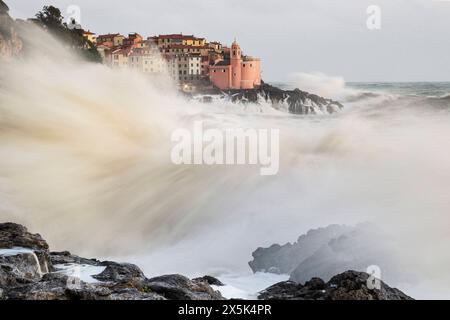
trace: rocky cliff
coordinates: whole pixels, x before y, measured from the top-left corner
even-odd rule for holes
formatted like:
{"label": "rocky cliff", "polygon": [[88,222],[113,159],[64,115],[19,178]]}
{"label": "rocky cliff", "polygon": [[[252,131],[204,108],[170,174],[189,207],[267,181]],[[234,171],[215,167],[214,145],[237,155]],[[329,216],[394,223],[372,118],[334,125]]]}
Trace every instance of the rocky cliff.
{"label": "rocky cliff", "polygon": [[253,260],[248,263],[254,272],[265,272],[286,274],[290,275],[290,280],[300,283],[303,283],[314,277],[318,277],[328,281],[335,275],[349,270],[366,271],[369,266],[376,266],[381,269],[383,279],[395,283],[412,280],[414,276],[402,268],[403,262],[399,259],[401,252],[396,241],[374,225],[366,223],[355,226],[333,225],[323,228],[311,230],[298,238],[297,242],[283,245],[275,244],[267,248],[258,248],[253,254]]}
{"label": "rocky cliff", "polygon": [[379,288],[372,288],[367,285],[372,281],[367,273],[354,271],[350,270],[334,276],[330,281],[326,282],[319,278],[312,278],[303,285],[292,281],[281,282],[274,285],[261,292],[258,298],[265,300],[414,300],[396,288],[392,288],[381,281]]}
{"label": "rocky cliff", "polygon": [[299,89],[289,90],[284,90],[268,84],[264,82],[259,88],[250,90],[228,90],[222,91],[217,89],[203,90],[199,90],[203,94],[202,99],[207,102],[212,100],[212,96],[216,96],[218,95],[233,102],[252,103],[260,104],[261,103],[269,103],[276,109],[283,110],[295,114],[321,114],[334,113],[343,108],[343,105],[339,102],[324,98],[317,95],[306,92]]}
{"label": "rocky cliff", "polygon": [[10,59],[14,56],[18,55],[22,49],[23,44],[17,33],[14,20],[8,14],[9,10],[8,6],[1,0],[0,1],[0,60]]}

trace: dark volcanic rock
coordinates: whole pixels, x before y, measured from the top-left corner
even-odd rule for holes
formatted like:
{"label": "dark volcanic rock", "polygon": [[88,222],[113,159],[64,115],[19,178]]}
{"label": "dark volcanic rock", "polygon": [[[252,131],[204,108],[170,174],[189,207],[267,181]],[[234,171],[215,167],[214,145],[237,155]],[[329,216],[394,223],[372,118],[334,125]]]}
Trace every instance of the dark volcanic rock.
{"label": "dark volcanic rock", "polygon": [[155,293],[144,292],[130,285],[118,285],[90,284],[80,281],[76,281],[66,275],[55,273],[49,273],[44,276],[41,281],[20,286],[14,287],[6,291],[5,296],[7,299],[18,300],[163,300],[163,297]]}
{"label": "dark volcanic rock", "polygon": [[150,289],[151,292],[155,292],[163,296],[168,299],[179,300],[224,300],[220,292],[213,290],[207,282],[199,281],[194,281],[180,275],[166,275],[149,279],[145,283],[146,288]]}
{"label": "dark volcanic rock", "polygon": [[[72,255],[68,252],[54,252],[50,255],[48,251],[48,244],[38,235],[29,233],[25,227],[13,224],[0,224],[0,299],[15,300],[161,300],[165,299],[186,300],[220,300],[224,299],[220,292],[213,289],[210,285],[223,285],[218,279],[208,276],[191,280],[181,275],[168,275],[147,279],[141,270],[135,265],[108,261],[101,262],[95,259],[87,259]],[[370,290],[367,285],[368,275],[362,272],[348,271],[333,277],[327,284],[319,278],[313,278],[303,285],[293,281],[282,282],[272,286],[260,293],[260,299],[306,299],[317,300],[321,299],[332,300],[354,299],[387,300],[411,299],[400,291],[389,287],[382,282],[380,289]],[[86,283],[77,278],[49,270],[43,271],[38,257],[34,252],[40,252],[49,256],[55,265],[64,264],[100,266],[106,266],[105,270],[94,277],[101,281],[94,283]],[[49,259],[46,263],[51,264]]]}
{"label": "dark volcanic rock", "polygon": [[328,282],[327,286],[333,288],[330,291],[330,298],[333,300],[412,300],[412,298],[406,295],[398,289],[390,287],[381,281],[381,288],[372,290],[367,287],[367,281],[369,277],[368,273],[353,271],[348,271],[335,276]]}
{"label": "dark volcanic rock", "polygon": [[[208,277],[194,280],[178,275],[163,276],[151,279],[147,279],[142,271],[136,265],[109,261],[100,261],[96,259],[88,259],[73,255],[67,251],[49,253],[48,245],[40,235],[29,233],[25,227],[10,223],[0,224],[0,299],[25,300],[158,300],[173,299],[204,300],[223,299],[220,293],[212,289],[208,282],[218,283],[216,278]],[[102,266],[106,267],[104,271],[94,277],[101,282],[93,283],[86,283],[77,278],[47,269],[43,271],[38,256],[38,252],[45,260],[46,265],[79,265]]]}
{"label": "dark volcanic rock", "polygon": [[121,282],[140,281],[145,280],[145,276],[143,272],[142,272],[140,268],[133,264],[125,263],[119,263],[108,261],[99,263],[103,266],[106,266],[106,268],[103,272],[98,275],[92,276],[96,279],[101,281],[116,282]]}
{"label": "dark volcanic rock", "polygon": [[299,89],[289,90],[285,90],[263,83],[259,88],[248,90],[228,90],[222,93],[229,96],[233,102],[242,102],[259,103],[263,101],[272,103],[273,107],[277,109],[286,108],[290,113],[299,114],[333,113],[343,108],[343,105],[339,102],[324,98],[317,95],[306,92]]}
{"label": "dark volcanic rock", "polygon": [[77,285],[70,281],[69,277],[65,275],[54,273],[49,273],[44,276],[41,281],[20,286],[15,287],[7,290],[6,295],[7,299],[18,300],[73,300],[90,299],[94,300],[105,299],[112,293],[106,288],[93,286],[80,281]]}
{"label": "dark volcanic rock", "polygon": [[50,252],[50,259],[53,265],[64,264],[76,264],[91,265],[96,266],[101,265],[101,261],[100,261],[96,259],[88,259],[73,255],[68,251],[64,251],[62,252]]}
{"label": "dark volcanic rock", "polygon": [[0,223],[0,248],[4,248],[8,249],[15,248],[27,248],[33,250],[39,260],[41,271],[45,273],[51,270],[52,266],[49,255],[49,247],[46,241],[38,234],[33,234],[29,233],[27,229],[23,226],[13,223]]}
{"label": "dark volcanic rock", "polygon": [[302,261],[306,259],[331,240],[340,236],[354,229],[353,227],[336,225],[331,225],[325,228],[321,228],[308,231],[307,234],[300,236],[294,244],[289,243],[282,246],[277,244],[275,244],[268,248],[258,248],[253,254],[253,261],[249,262],[249,265],[254,272],[267,272],[279,274],[290,274]]}
{"label": "dark volcanic rock", "polygon": [[214,277],[206,275],[202,277],[193,279],[191,280],[198,282],[205,282],[210,285],[220,286],[224,286],[224,285],[221,281]]}
{"label": "dark volcanic rock", "polygon": [[0,287],[5,287],[28,283],[40,280],[42,276],[41,266],[34,252],[30,250],[29,252],[24,251],[22,252],[17,252],[13,254],[4,254],[0,255]]}
{"label": "dark volcanic rock", "polygon": [[46,241],[38,234],[32,234],[28,232],[27,228],[18,224],[12,223],[2,223],[0,226],[0,247],[3,248],[24,247],[36,250],[47,250],[48,252],[49,247]]}
{"label": "dark volcanic rock", "polygon": [[320,279],[314,278],[302,285],[292,281],[280,282],[268,288],[261,292],[258,298],[264,300],[411,300],[413,299],[397,289],[387,286],[384,282],[380,282],[380,289],[370,289],[367,285],[367,281],[369,277],[367,273],[352,271],[348,271],[335,276],[327,283]]}

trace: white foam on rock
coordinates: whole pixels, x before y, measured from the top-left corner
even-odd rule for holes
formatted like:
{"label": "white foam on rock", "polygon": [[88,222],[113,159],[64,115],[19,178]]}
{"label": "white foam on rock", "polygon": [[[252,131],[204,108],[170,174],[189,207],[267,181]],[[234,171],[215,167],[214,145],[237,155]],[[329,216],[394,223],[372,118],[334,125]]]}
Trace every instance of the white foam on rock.
{"label": "white foam on rock", "polygon": [[[33,257],[35,261],[37,267],[37,271],[40,277],[48,270],[42,270],[39,260],[36,254],[33,250],[29,248],[19,247],[12,247],[14,248],[5,249],[7,248],[0,249],[0,256],[6,257],[13,256],[17,256],[23,254],[31,254]],[[44,268],[47,268],[46,264]]]}
{"label": "white foam on rock", "polygon": [[225,298],[230,299],[234,298],[241,299],[257,299],[257,297],[261,291],[279,282],[286,281],[289,279],[289,275],[282,275],[258,272],[252,275],[251,273],[238,276],[234,275],[222,275],[217,278],[226,285],[224,286],[212,286],[214,290],[218,290]]}
{"label": "white foam on rock", "polygon": [[56,273],[60,273],[68,276],[78,278],[82,281],[88,283],[96,283],[101,282],[98,280],[92,277],[101,273],[107,268],[104,266],[97,266],[82,264],[78,264],[72,263],[70,264],[60,264],[53,266],[57,269]]}
{"label": "white foam on rock", "polygon": [[5,248],[0,249],[0,256],[14,256],[22,254],[35,254],[33,250],[28,248],[18,247],[15,247],[7,249]]}

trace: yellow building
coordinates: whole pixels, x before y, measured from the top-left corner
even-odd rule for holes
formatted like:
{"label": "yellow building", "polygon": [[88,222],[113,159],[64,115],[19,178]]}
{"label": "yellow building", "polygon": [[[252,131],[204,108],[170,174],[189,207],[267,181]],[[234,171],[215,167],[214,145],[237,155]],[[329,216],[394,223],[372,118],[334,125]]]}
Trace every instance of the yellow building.
{"label": "yellow building", "polygon": [[109,42],[110,46],[118,47],[116,46],[122,46],[125,39],[126,38],[122,35],[120,34],[107,34],[105,35],[100,35],[98,36],[96,41],[99,45],[104,44],[108,44]]}
{"label": "yellow building", "polygon": [[206,44],[206,39],[202,38],[197,38],[193,37],[191,38],[187,38],[183,40],[183,45],[190,46],[205,46]]}
{"label": "yellow building", "polygon": [[96,44],[97,37],[95,33],[93,33],[88,30],[89,31],[84,31],[83,33],[83,37],[88,41],[94,44]]}
{"label": "yellow building", "polygon": [[206,40],[207,39],[194,37],[193,35],[173,34],[170,34],[166,35],[160,35],[156,37],[153,38],[158,45],[158,47],[166,47],[170,45],[174,45],[195,46],[205,46],[206,44]]}

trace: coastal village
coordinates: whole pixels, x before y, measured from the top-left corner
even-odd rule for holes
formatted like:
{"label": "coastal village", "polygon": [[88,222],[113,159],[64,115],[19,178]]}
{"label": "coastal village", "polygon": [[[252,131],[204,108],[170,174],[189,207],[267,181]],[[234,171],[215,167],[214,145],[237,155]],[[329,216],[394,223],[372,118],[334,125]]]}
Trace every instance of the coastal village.
{"label": "coastal village", "polygon": [[209,42],[204,38],[197,37],[193,35],[171,34],[152,36],[145,38],[137,33],[131,33],[126,36],[119,34],[113,34],[97,35],[90,31],[85,31],[82,35],[91,43],[95,45],[102,58],[103,63],[113,68],[129,68],[147,74],[159,74],[167,72],[172,79],[183,89],[187,91],[192,90],[199,86],[204,87],[210,85],[222,90],[237,89],[253,89],[261,86],[261,59],[244,55],[238,42],[234,41],[230,47],[223,45],[219,42]]}
{"label": "coastal village", "polygon": [[22,42],[16,31],[16,25],[36,22],[47,31],[49,27],[55,24],[59,25],[59,33],[74,31],[75,39],[79,32],[84,40],[84,44],[70,43],[71,47],[83,47],[87,50],[94,50],[104,64],[115,69],[128,68],[149,75],[168,74],[177,85],[184,91],[192,91],[199,87],[204,89],[209,87],[224,90],[254,89],[261,86],[261,59],[245,55],[236,40],[229,46],[214,41],[208,42],[205,38],[181,34],[167,34],[145,37],[137,33],[131,33],[126,36],[118,33],[97,35],[93,32],[84,30],[77,24],[72,27],[68,24],[63,23],[60,10],[53,7],[44,7],[46,12],[38,14],[40,20],[33,18],[26,21],[19,19],[14,20],[8,14],[9,9],[5,2],[0,0],[0,58],[10,58],[19,54],[22,48]]}
{"label": "coastal village", "polygon": [[57,39],[69,50],[91,63],[101,63],[113,69],[130,69],[150,77],[169,76],[183,93],[202,93],[202,101],[209,102],[213,95],[225,95],[233,102],[242,101],[256,103],[261,99],[271,103],[276,109],[282,109],[294,114],[334,113],[343,108],[342,103],[297,89],[291,90],[283,90],[262,81],[262,64],[260,58],[246,55],[237,40],[230,45],[196,36],[179,33],[175,34],[163,34],[145,37],[135,32],[124,35],[117,33],[97,34],[83,28],[74,20],[66,21],[60,9],[53,6],[45,6],[33,18],[23,19],[14,19],[9,14],[9,8],[4,1],[0,0],[0,62],[22,56],[27,52],[26,47],[32,45],[20,34],[30,27],[37,27]]}

